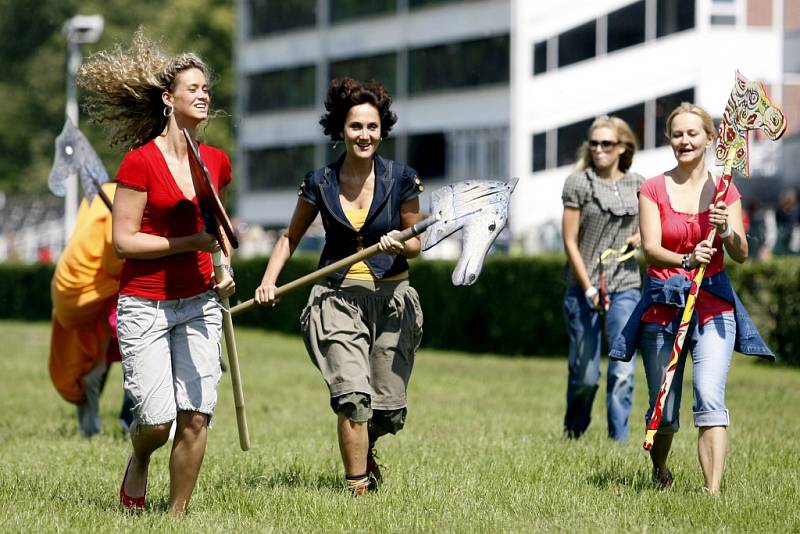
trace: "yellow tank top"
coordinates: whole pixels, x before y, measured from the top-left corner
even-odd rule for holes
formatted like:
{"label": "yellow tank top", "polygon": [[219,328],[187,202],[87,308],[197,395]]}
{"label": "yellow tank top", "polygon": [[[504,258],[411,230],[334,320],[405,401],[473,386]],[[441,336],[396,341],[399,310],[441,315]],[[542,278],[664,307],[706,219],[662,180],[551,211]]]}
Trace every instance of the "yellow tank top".
{"label": "yellow tank top", "polygon": [[[345,277],[346,279],[357,280],[375,280],[377,279],[364,261],[360,261],[350,267]],[[360,230],[364,223],[368,214],[369,208],[357,209],[343,208],[344,214],[356,230]],[[383,279],[388,281],[401,280],[408,278],[408,270],[396,275]]]}

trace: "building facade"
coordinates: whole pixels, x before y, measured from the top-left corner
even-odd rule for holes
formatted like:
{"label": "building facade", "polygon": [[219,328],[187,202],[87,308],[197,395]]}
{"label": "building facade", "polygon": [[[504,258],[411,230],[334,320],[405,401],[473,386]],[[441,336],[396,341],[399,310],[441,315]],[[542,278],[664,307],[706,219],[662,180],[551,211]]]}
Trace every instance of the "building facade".
{"label": "building facade", "polygon": [[[296,188],[306,172],[336,158],[343,151],[325,139],[318,123],[329,79],[344,76],[383,81],[392,95],[399,121],[379,152],[416,167],[430,190],[448,181],[520,177],[508,222],[514,239],[530,254],[560,247],[561,189],[590,122],[599,115],[615,114],[629,121],[643,146],[634,162],[634,171],[653,176],[672,166],[672,156],[663,133],[666,114],[682,100],[693,101],[721,117],[737,68],[750,78],[763,81],[774,100],[783,103],[791,124],[800,104],[800,65],[795,48],[800,41],[800,0],[375,0],[367,3],[348,0],[238,0],[235,56],[238,86],[237,213],[242,220],[267,227],[286,226],[296,201]],[[779,161],[771,147],[754,147],[754,163]]]}
{"label": "building facade", "polygon": [[393,109],[400,119],[379,150],[382,155],[413,165],[424,179],[428,189],[449,180],[508,175],[510,0],[466,1],[430,0],[377,0],[365,3],[346,0],[242,0],[237,2],[239,28],[236,46],[237,77],[239,84],[238,174],[241,178],[237,201],[238,215],[248,222],[268,226],[286,226],[294,206],[297,187],[306,172],[337,158],[344,146],[334,146],[323,135],[318,121],[323,112],[324,95],[332,78],[345,76],[383,81],[393,98]]}
{"label": "building facade", "polygon": [[[762,81],[773,100],[782,103],[791,124],[797,124],[799,87],[797,51],[783,50],[797,34],[800,0],[573,0],[561,2],[531,2],[519,0],[512,3],[511,134],[511,172],[521,178],[515,196],[511,220],[512,232],[530,252],[560,248],[561,190],[575,160],[575,154],[595,116],[616,115],[626,119],[638,136],[641,148],[634,161],[632,169],[650,177],[675,166],[664,130],[666,117],[680,101],[693,101],[708,110],[716,120],[722,115],[738,69],[749,79]],[[752,137],[751,169],[756,173],[773,174],[779,171],[781,143],[758,143],[758,135]]]}

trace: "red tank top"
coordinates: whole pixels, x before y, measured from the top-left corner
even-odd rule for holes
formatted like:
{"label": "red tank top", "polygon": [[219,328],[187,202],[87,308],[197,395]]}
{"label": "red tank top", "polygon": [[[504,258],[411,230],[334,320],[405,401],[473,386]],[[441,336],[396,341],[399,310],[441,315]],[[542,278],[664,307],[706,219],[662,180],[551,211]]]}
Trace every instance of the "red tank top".
{"label": "red tank top", "polygon": [[[645,180],[640,190],[640,194],[656,203],[659,210],[662,232],[662,247],[680,254],[691,253],[697,244],[708,236],[710,230],[708,210],[694,214],[684,213],[673,210],[667,193],[664,174]],[[732,304],[701,289],[696,302],[696,311],[700,324],[704,324],[718,314],[735,310]],[[665,325],[671,322],[681,310],[662,304],[654,304],[643,314],[642,321]],[[713,276],[724,269],[724,252],[722,240],[717,233],[713,245],[717,250],[704,272],[706,277]],[[660,267],[648,265],[646,275],[658,279],[665,280],[676,274],[691,276],[691,272],[678,267]],[[741,198],[736,186],[731,182],[724,198],[725,203],[729,206]]]}

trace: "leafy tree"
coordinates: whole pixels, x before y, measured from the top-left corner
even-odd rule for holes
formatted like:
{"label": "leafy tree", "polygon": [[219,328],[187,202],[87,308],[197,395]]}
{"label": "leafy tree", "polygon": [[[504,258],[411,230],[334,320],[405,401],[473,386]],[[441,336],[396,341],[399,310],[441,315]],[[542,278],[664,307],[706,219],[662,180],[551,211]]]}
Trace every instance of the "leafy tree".
{"label": "leafy tree", "polygon": [[[211,121],[203,133],[206,141],[232,153],[233,139],[231,117],[234,93],[232,50],[234,15],[233,0],[140,0],[136,2],[124,0],[0,0],[0,31],[5,37],[0,40],[0,92],[0,140],[0,192],[47,192],[47,179],[52,162],[55,138],[62,129],[65,114],[66,62],[66,41],[61,31],[64,22],[76,14],[98,14],[104,17],[105,26],[100,42],[81,46],[84,56],[119,45],[126,47],[137,28],[143,26],[148,37],[161,43],[166,54],[192,50],[204,57],[214,71],[217,81],[212,88],[212,108],[226,111]],[[110,175],[114,175],[124,154],[117,148],[110,149],[102,127],[90,123],[82,113],[80,126],[102,158]]]}

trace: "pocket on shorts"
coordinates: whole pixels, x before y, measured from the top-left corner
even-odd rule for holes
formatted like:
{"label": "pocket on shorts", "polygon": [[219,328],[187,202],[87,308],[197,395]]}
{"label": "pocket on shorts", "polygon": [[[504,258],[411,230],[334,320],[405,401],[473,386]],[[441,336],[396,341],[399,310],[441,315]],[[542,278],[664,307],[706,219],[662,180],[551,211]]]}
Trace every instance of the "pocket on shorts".
{"label": "pocket on shorts", "polygon": [[158,307],[153,301],[135,296],[121,295],[118,300],[117,313],[117,331],[118,337],[121,343],[132,337],[138,337],[152,328],[156,321],[158,313]]}
{"label": "pocket on shorts", "polygon": [[411,336],[402,336],[408,339],[410,344],[409,348],[413,353],[419,348],[423,334],[423,314],[420,301],[419,296],[415,288],[409,285],[403,295],[404,305],[404,311],[403,324],[404,330],[409,332]]}

